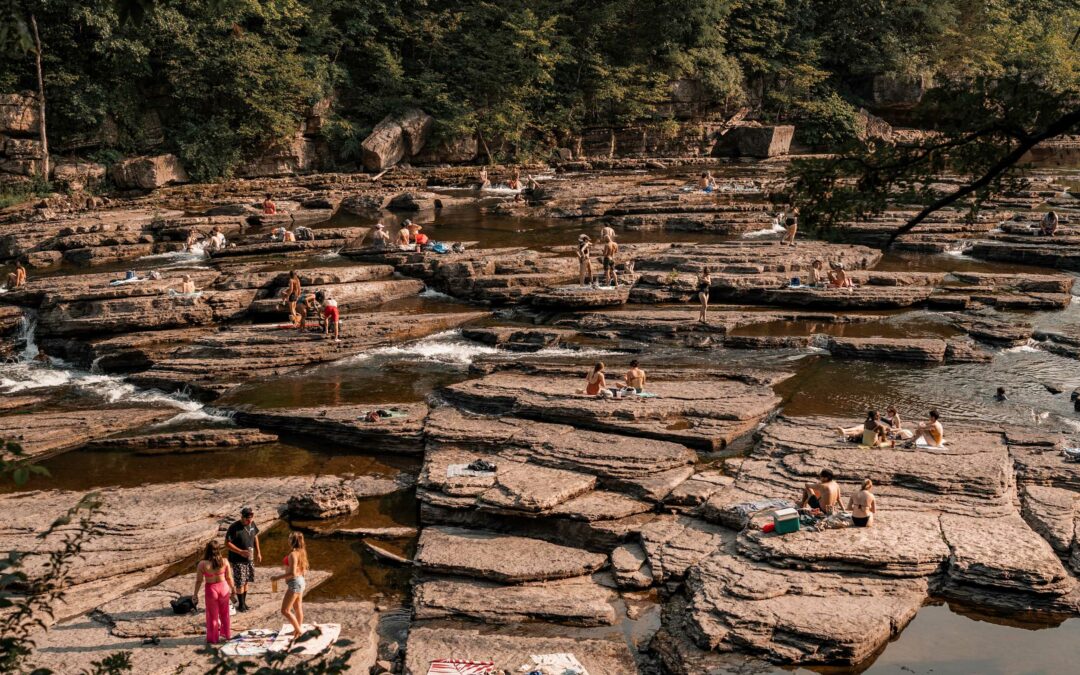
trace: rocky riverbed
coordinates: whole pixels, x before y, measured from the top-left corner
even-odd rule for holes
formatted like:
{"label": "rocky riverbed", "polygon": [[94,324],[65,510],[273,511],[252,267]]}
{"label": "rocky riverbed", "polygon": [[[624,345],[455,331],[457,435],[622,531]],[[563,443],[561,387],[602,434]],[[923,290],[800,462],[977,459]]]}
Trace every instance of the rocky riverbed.
{"label": "rocky riverbed", "polygon": [[[1028,189],[1000,195],[973,221],[945,210],[885,254],[878,246],[911,210],[900,203],[880,217],[782,247],[773,218],[784,209],[782,169],[772,162],[717,165],[721,189],[709,196],[691,187],[698,165],[628,163],[606,168],[562,166],[522,200],[501,185],[509,170],[493,169],[494,190],[476,191],[468,169],[397,169],[379,180],[340,174],[166,188],[87,211],[43,207],[6,215],[0,226],[0,258],[28,262],[30,281],[0,295],[1,435],[51,472],[1,489],[0,548],[26,551],[26,570],[34,576],[81,526],[93,533],[67,578],[67,595],[36,641],[35,664],[74,672],[116,650],[132,650],[136,673],[206,667],[197,617],[174,617],[167,603],[190,587],[194,556],[248,505],[255,507],[268,551],[241,627],[279,627],[268,579],[291,529],[308,533],[313,567],[308,616],[339,624],[356,649],[350,671],[422,674],[435,658],[475,659],[515,673],[535,655],[570,653],[593,674],[741,672],[805,665],[871,672],[898,650],[910,653],[908,624],[939,620],[936,602],[1056,631],[1073,640],[1080,611],[1080,466],[1062,458],[1080,429],[1069,395],[1080,383],[1074,249],[1080,210],[1071,176],[1038,171]],[[834,471],[846,496],[869,477],[880,509],[874,527],[765,533],[772,501],[790,501],[823,467]],[[836,430],[893,403],[912,427],[934,406],[942,412],[948,443],[944,448],[866,448],[841,440]],[[341,340],[290,326],[282,298],[292,269],[305,288],[337,298],[343,319]],[[583,231],[595,236],[604,225],[617,231],[620,288],[580,285],[572,245]],[[377,222],[395,225],[408,216],[448,252],[373,249],[366,238]],[[587,397],[584,374],[599,360],[615,384],[635,358],[647,372],[646,396]],[[856,286],[847,290],[810,286],[810,267],[815,260],[844,264]],[[100,508],[41,539],[38,535],[91,490]],[[1060,237],[1037,237],[1030,227],[1050,205],[1062,216]],[[269,241],[274,227],[310,227],[314,237],[294,244]],[[698,321],[697,277],[711,271],[709,318]],[[1039,662],[1028,632],[1014,627],[1002,639]],[[280,217],[264,218],[255,206],[267,190],[279,196]],[[208,256],[201,242],[216,226],[230,244]],[[185,274],[197,290],[181,292]]]}

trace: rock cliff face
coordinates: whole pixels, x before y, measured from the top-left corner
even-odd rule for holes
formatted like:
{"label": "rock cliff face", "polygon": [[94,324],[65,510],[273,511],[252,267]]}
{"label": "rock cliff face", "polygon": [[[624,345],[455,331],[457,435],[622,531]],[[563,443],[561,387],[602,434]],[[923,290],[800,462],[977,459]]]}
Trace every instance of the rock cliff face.
{"label": "rock cliff face", "polygon": [[137,157],[123,160],[114,164],[110,170],[110,176],[117,186],[123,189],[135,189],[150,190],[174,183],[183,183],[189,180],[187,173],[180,161],[175,155],[167,154],[155,156]]}
{"label": "rock cliff face", "polygon": [[418,154],[426,145],[434,125],[434,118],[418,109],[409,109],[398,115],[389,115],[377,124],[370,135],[362,143],[362,162],[366,170],[376,172],[384,170],[396,164],[400,161]]}

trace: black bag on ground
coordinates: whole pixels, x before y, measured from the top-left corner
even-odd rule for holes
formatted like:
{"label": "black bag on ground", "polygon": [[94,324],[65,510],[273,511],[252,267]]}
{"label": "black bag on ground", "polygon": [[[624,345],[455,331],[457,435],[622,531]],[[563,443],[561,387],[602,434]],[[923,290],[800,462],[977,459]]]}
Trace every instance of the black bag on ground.
{"label": "black bag on ground", "polygon": [[181,615],[190,613],[195,610],[195,603],[192,597],[187,595],[183,596],[180,596],[170,601],[170,604],[174,613]]}

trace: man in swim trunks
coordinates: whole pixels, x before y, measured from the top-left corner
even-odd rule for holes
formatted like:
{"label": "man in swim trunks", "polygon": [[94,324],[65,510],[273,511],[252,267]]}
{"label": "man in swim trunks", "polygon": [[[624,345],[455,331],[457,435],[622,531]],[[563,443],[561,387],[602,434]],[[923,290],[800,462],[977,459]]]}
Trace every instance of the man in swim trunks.
{"label": "man in swim trunks", "polygon": [[300,279],[296,270],[291,270],[289,273],[288,285],[285,294],[285,302],[288,307],[290,320],[295,323],[296,319],[296,305],[300,297],[302,292]]}
{"label": "man in swim trunks", "polygon": [[255,562],[261,562],[262,558],[258,537],[259,529],[254,522],[254,510],[246,505],[241,511],[241,519],[234,522],[228,529],[225,536],[228,559],[232,569],[238,603],[237,610],[243,612],[248,610],[246,599],[248,583],[255,581]]}
{"label": "man in swim trunks", "polygon": [[805,485],[802,491],[799,508],[809,508],[813,510],[819,510],[825,514],[830,514],[840,503],[841,498],[839,485],[835,480],[833,472],[828,469],[822,469],[819,475],[819,482]]}
{"label": "man in swim trunks", "polygon": [[602,249],[602,262],[605,275],[605,283],[612,286],[618,286],[618,279],[615,267],[615,256],[618,251],[618,244],[612,239],[605,239]]}

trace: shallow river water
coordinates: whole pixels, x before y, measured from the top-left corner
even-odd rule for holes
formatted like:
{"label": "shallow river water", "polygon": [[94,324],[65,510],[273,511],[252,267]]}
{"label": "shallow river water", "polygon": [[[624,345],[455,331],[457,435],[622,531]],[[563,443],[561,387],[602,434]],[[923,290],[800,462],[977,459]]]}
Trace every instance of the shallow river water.
{"label": "shallow river water", "polygon": [[[897,405],[909,420],[921,419],[932,406],[940,410],[945,420],[1040,426],[1080,437],[1080,415],[1074,412],[1067,393],[1080,386],[1080,362],[1024,346],[995,352],[992,363],[924,367],[887,363],[832,360],[819,349],[758,351],[657,349],[638,356],[652,362],[715,365],[780,366],[796,374],[778,386],[787,416],[834,415],[859,420],[866,409]],[[584,364],[601,357],[618,364],[632,358],[603,343],[580,344],[580,349],[549,349],[520,358],[469,341],[453,330],[406,345],[380,349],[312,369],[237,388],[209,407],[177,396],[138,390],[117,377],[77,371],[62,364],[24,363],[0,365],[0,393],[49,393],[56,407],[81,398],[162,402],[175,407],[178,415],[160,429],[231,424],[220,408],[240,406],[269,407],[408,402],[421,400],[440,387],[469,378],[469,365],[478,359],[537,358]],[[1076,644],[1080,644],[1080,619],[1057,620],[983,615],[966,608],[938,602],[924,607],[908,628],[875,659],[858,670],[826,668],[814,672],[921,673],[1051,673],[1075,671]],[[246,449],[187,455],[142,455],[119,449],[75,451],[44,461],[51,475],[34,479],[26,489],[3,483],[0,491],[58,488],[76,490],[222,477],[347,473],[381,476],[418,472],[420,460],[376,454],[370,455],[287,436],[276,443]],[[578,221],[486,216],[473,206],[444,209],[424,230],[437,239],[479,241],[484,246],[550,246],[571,244],[583,226]],[[316,565],[333,570],[335,576],[312,594],[319,598],[382,598],[405,603],[409,575],[374,558],[356,541],[311,538],[311,556]],[[886,313],[877,321],[844,325],[815,325],[805,322],[780,322],[746,327],[737,332],[749,335],[806,335],[813,333],[854,336],[947,337],[955,334],[938,312],[916,310]],[[417,526],[417,504],[411,492],[363,501],[360,511],[348,521],[367,526]],[[1046,271],[1035,268],[1004,268],[958,255],[888,255],[880,269],[920,271]],[[429,291],[414,299],[395,302],[376,310],[468,311],[472,307]],[[1023,315],[1037,326],[1074,331],[1080,326],[1080,302],[1061,312]],[[622,232],[621,242],[678,241],[718,241],[725,237],[686,233]],[[208,264],[204,261],[158,255],[138,262],[139,268]],[[280,524],[265,535],[269,560],[283,551],[289,526]],[[340,214],[331,225],[370,225],[373,220]],[[325,254],[308,265],[349,264],[339,256]],[[991,398],[997,386],[1006,386],[1010,400],[999,404]],[[1047,385],[1066,393],[1053,395]],[[409,542],[398,544],[408,554]]]}

